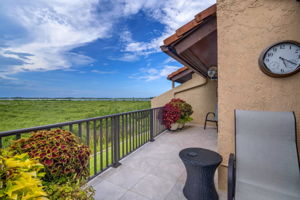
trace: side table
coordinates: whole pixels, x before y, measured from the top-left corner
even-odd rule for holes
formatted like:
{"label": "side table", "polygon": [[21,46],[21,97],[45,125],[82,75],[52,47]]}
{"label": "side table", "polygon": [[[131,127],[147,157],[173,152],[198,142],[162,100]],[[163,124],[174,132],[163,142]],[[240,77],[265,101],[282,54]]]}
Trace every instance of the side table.
{"label": "side table", "polygon": [[187,174],[187,179],[183,191],[185,197],[189,200],[219,200],[218,195],[215,187],[214,180],[214,175],[217,168],[222,161],[222,157],[217,153],[213,151],[207,149],[199,148],[187,148],[180,151],[179,156],[183,162],[186,168]]}

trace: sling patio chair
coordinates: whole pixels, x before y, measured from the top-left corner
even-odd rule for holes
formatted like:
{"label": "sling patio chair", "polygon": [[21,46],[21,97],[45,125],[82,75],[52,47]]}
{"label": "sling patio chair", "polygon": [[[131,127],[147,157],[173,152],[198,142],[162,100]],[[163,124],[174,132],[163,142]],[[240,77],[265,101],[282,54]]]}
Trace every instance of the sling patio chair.
{"label": "sling patio chair", "polygon": [[[206,115],[204,126],[204,131],[206,128],[207,122],[212,122],[216,123],[217,131],[218,129],[218,110],[216,106],[215,112],[208,112]],[[210,115],[214,115],[213,116],[211,119]]]}
{"label": "sling patio chair", "polygon": [[296,121],[294,112],[276,112],[254,111],[249,111],[235,110],[235,155],[231,154],[229,158],[228,171],[228,200],[300,200],[300,175],[299,158],[296,140]]}

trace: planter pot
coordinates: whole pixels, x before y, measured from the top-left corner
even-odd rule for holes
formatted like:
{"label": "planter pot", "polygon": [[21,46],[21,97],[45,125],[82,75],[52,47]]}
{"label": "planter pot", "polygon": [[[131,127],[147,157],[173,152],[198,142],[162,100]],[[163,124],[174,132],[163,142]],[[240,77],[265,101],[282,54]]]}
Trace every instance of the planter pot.
{"label": "planter pot", "polygon": [[174,123],[172,124],[171,125],[171,126],[170,130],[173,131],[177,130],[179,125],[179,123]]}
{"label": "planter pot", "polygon": [[179,123],[178,127],[179,129],[183,129],[183,128],[185,124],[183,123]]}

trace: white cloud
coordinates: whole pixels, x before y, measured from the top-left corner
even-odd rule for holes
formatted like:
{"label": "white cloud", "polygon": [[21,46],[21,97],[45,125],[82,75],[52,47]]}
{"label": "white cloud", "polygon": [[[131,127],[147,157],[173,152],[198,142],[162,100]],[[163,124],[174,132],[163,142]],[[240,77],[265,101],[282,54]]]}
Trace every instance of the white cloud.
{"label": "white cloud", "polygon": [[147,55],[153,53],[160,52],[159,47],[163,44],[163,40],[170,36],[170,35],[174,34],[175,30],[194,18],[196,14],[205,9],[216,2],[215,0],[205,0],[201,1],[189,0],[163,0],[165,1],[157,0],[124,0],[126,10],[130,10],[132,12],[138,12],[135,10],[139,9],[145,11],[149,16],[158,21],[165,26],[165,28],[160,36],[152,39],[151,41],[143,41],[139,42],[132,39],[130,34],[126,30],[126,35],[130,37],[123,51],[139,54],[137,55]]}
{"label": "white cloud", "polygon": [[[58,0],[46,1],[11,1],[7,0],[2,2],[2,14],[7,16],[15,23],[19,25],[20,29],[26,33],[26,37],[15,40],[11,40],[7,41],[6,47],[0,50],[0,55],[7,57],[19,59],[26,63],[23,65],[16,65],[10,68],[9,71],[1,72],[2,76],[24,71],[43,71],[61,69],[66,69],[72,66],[88,64],[93,62],[93,59],[85,55],[70,53],[70,50],[100,38],[104,38],[108,36],[108,32],[110,31],[113,24],[108,21],[103,21],[99,19],[103,13],[97,13],[95,10],[98,4],[98,0],[89,0],[83,1],[79,0],[65,1]],[[18,55],[6,52],[23,53],[32,54],[23,58],[18,57]]]}
{"label": "white cloud", "polygon": [[131,62],[139,60],[139,56],[137,54],[133,53],[129,54],[131,53],[126,53],[124,54],[120,57],[109,57],[110,60],[117,60],[122,61]]}
{"label": "white cloud", "polygon": [[[85,45],[98,39],[110,37],[113,26],[117,23],[120,18],[130,16],[142,11],[152,18],[162,23],[165,27],[160,36],[149,41],[136,41],[129,32],[125,30],[122,37],[124,55],[118,60],[129,61],[136,61],[140,55],[146,55],[160,51],[159,47],[164,39],[173,33],[179,27],[193,18],[195,14],[216,2],[213,0],[205,0],[201,1],[189,0],[117,0],[113,1],[105,0],[46,0],[34,1],[12,0],[1,0],[0,15],[4,16],[19,27],[19,30],[23,32],[22,38],[14,38],[12,39],[4,38],[6,42],[0,50],[0,55],[21,60],[25,64],[12,66],[0,72],[0,77],[4,78],[8,78],[10,74],[26,71],[42,71],[62,69],[68,69],[77,65],[82,65],[93,63],[93,59],[83,54],[78,54],[70,53],[72,49]],[[25,55],[20,57],[21,53]]]}
{"label": "white cloud", "polygon": [[168,75],[173,72],[180,68],[181,67],[175,66],[166,65],[159,69],[153,68],[141,68],[139,73],[133,74],[135,75],[130,76],[130,78],[137,79],[141,80],[150,81],[156,80],[162,78],[166,78],[167,76]]}
{"label": "white cloud", "polygon": [[167,63],[178,62],[176,60],[171,57],[169,57],[163,61],[163,64],[169,64]]}
{"label": "white cloud", "polygon": [[91,70],[91,72],[99,74],[113,74],[117,72],[115,71],[107,71],[95,70]]}
{"label": "white cloud", "polygon": [[91,66],[93,62],[94,62],[96,61],[92,58],[81,54],[75,53],[66,53],[66,55],[65,55],[67,58],[70,64],[72,64],[72,66],[78,66],[91,64]]}

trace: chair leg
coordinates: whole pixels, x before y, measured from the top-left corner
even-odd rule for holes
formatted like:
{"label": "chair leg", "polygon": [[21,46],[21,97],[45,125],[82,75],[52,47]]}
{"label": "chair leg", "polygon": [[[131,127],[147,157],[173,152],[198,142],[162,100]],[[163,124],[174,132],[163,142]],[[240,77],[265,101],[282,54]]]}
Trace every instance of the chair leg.
{"label": "chair leg", "polygon": [[218,122],[216,122],[217,134],[218,132]]}
{"label": "chair leg", "polygon": [[205,131],[206,128],[207,120],[205,120],[204,129]]}

